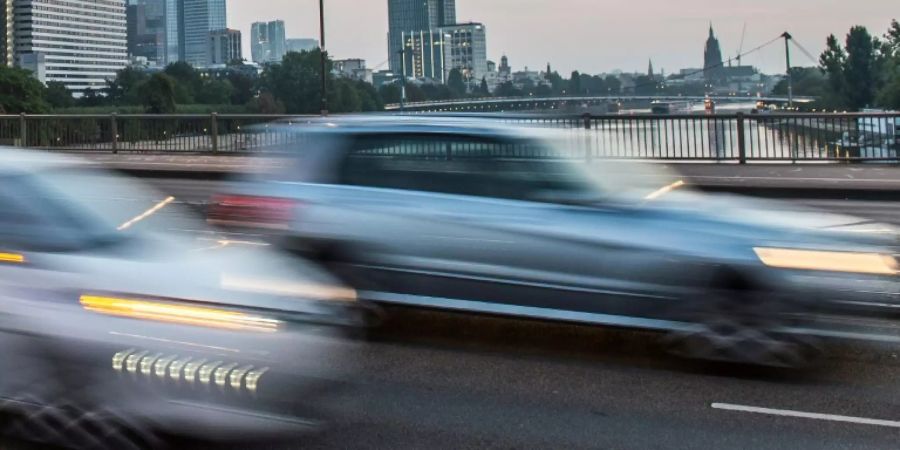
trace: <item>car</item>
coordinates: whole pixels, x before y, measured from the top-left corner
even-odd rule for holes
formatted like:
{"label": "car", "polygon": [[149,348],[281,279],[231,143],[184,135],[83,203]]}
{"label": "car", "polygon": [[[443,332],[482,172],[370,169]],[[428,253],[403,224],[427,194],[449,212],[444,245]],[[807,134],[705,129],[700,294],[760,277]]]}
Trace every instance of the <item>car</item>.
{"label": "car", "polygon": [[0,347],[3,377],[0,381],[0,431],[15,438],[77,448],[152,448],[172,437],[206,440],[278,439],[318,428],[329,416],[330,403],[353,376],[342,362],[353,344],[347,338],[360,320],[355,291],[310,263],[280,254],[262,243],[219,236],[168,197],[68,157],[2,148],[0,154]]}
{"label": "car", "polygon": [[294,135],[273,149],[268,157],[280,159],[279,170],[264,176],[251,176],[216,198],[207,218],[213,225],[270,230],[275,241],[294,251],[315,255],[360,292],[360,299],[388,304],[663,331],[676,353],[698,358],[793,366],[807,364],[820,350],[820,337],[851,336],[854,330],[815,322],[823,315],[883,314],[897,306],[898,242],[897,228],[813,211],[790,213],[769,202],[694,192],[678,176],[653,165],[616,161],[589,161],[566,158],[566,142],[550,131],[512,126],[482,117],[355,117],[269,126],[283,135]]}

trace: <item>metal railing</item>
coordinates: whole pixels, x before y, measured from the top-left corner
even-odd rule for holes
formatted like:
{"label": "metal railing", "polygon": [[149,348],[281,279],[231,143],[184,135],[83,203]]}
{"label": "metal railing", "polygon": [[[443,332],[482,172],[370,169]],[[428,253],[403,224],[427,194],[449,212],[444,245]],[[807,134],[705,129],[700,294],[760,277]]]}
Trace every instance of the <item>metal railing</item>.
{"label": "metal railing", "polygon": [[[750,161],[900,161],[900,114],[783,114],[774,112],[755,114],[715,114],[647,115],[630,114],[567,116],[481,116],[520,126],[558,129],[565,140],[562,157],[591,159],[597,158],[732,161],[744,163]],[[85,152],[214,153],[222,154],[252,152],[296,142],[303,124],[312,122],[315,118],[283,115],[213,115],[0,115],[0,144],[31,148]]]}

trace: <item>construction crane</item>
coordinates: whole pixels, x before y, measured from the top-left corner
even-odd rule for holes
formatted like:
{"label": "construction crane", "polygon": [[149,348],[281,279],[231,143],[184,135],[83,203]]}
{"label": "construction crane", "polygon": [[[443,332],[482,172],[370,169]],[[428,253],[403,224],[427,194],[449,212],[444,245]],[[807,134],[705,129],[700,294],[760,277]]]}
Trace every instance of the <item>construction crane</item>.
{"label": "construction crane", "polygon": [[742,32],[739,49],[738,48],[736,59],[738,68],[742,65],[742,57],[743,49],[745,41],[747,27],[747,23],[744,21]]}

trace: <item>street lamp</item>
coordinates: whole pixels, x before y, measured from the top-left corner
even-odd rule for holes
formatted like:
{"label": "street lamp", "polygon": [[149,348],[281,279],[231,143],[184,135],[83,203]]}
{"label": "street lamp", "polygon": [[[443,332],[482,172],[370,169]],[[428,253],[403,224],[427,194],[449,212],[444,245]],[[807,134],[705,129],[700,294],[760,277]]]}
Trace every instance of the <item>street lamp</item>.
{"label": "street lamp", "polygon": [[328,116],[327,95],[327,62],[325,50],[325,32],[324,9],[324,0],[319,0],[320,37],[320,52],[321,74],[321,116]]}

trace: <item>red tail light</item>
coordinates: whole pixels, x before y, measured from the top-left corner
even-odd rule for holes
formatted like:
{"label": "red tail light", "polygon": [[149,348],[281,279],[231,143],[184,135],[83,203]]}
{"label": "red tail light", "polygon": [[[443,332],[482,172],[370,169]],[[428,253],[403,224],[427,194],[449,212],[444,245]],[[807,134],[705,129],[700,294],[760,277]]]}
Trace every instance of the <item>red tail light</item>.
{"label": "red tail light", "polygon": [[295,213],[298,203],[294,200],[272,197],[233,195],[220,195],[213,198],[213,202],[207,216],[210,223],[218,225],[235,226],[284,230],[288,229]]}

